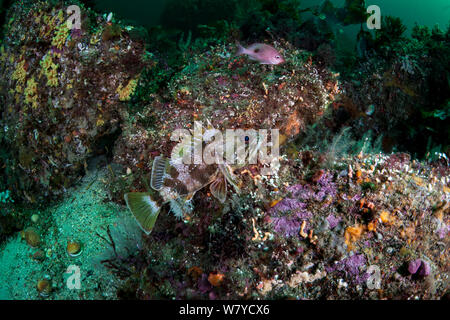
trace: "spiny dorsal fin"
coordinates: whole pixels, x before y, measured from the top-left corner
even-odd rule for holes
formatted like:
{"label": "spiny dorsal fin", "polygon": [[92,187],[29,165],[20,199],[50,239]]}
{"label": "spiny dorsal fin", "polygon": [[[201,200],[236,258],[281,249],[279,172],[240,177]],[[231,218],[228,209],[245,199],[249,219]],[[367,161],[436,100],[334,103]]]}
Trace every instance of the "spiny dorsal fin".
{"label": "spiny dorsal fin", "polygon": [[151,232],[153,228],[161,208],[161,205],[156,201],[152,199],[150,193],[142,192],[130,192],[132,193],[127,193],[123,196],[128,207],[137,221],[142,230],[147,234]]}
{"label": "spiny dorsal fin", "polygon": [[226,199],[227,193],[227,181],[224,175],[220,174],[210,185],[210,190],[213,196],[217,199],[222,203],[224,203]]}
{"label": "spiny dorsal fin", "polygon": [[164,176],[166,172],[166,164],[167,162],[165,158],[161,156],[157,156],[154,160],[152,168],[151,178],[150,185],[152,189],[159,191],[163,187],[164,177]]}

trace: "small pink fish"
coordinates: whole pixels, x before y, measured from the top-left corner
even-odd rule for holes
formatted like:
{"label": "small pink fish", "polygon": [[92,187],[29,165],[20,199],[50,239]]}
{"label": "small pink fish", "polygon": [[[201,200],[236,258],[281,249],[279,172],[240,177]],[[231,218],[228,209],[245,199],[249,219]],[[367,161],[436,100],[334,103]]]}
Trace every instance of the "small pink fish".
{"label": "small pink fish", "polygon": [[248,55],[251,60],[259,61],[262,64],[267,64],[276,65],[284,62],[285,61],[279,52],[273,47],[269,45],[261,43],[255,43],[251,45],[247,48],[244,47],[238,43],[236,43],[238,47],[238,52],[237,50],[236,56],[241,55]]}

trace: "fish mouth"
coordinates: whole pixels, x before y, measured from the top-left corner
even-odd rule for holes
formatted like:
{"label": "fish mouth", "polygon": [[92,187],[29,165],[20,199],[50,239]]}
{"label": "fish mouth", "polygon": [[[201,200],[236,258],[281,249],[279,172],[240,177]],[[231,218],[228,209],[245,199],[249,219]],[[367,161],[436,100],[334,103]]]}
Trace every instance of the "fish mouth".
{"label": "fish mouth", "polygon": [[276,60],[276,64],[282,64],[286,62],[287,61],[283,58],[285,57],[280,57],[280,58]]}

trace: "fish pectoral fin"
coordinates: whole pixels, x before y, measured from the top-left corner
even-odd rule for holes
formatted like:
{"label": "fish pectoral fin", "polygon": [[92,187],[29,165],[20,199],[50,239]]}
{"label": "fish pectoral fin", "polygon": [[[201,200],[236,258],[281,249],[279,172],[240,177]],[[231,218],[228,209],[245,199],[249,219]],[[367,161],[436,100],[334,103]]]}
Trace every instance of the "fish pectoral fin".
{"label": "fish pectoral fin", "polygon": [[124,194],[124,198],[128,208],[129,208],[141,228],[146,234],[150,234],[153,228],[159,213],[161,209],[161,205],[156,201],[152,199],[150,193],[142,192],[132,192]]}
{"label": "fish pectoral fin", "polygon": [[187,214],[191,213],[193,208],[191,203],[181,198],[175,198],[177,199],[173,199],[169,202],[171,210],[175,216],[176,217],[180,219],[181,219]]}
{"label": "fish pectoral fin", "polygon": [[163,186],[164,178],[166,171],[166,166],[167,162],[165,158],[161,156],[157,156],[154,160],[152,168],[151,178],[150,185],[152,189],[159,191]]}
{"label": "fish pectoral fin", "polygon": [[214,197],[220,201],[222,203],[224,203],[226,199],[227,193],[227,181],[224,175],[220,174],[210,185],[210,191]]}

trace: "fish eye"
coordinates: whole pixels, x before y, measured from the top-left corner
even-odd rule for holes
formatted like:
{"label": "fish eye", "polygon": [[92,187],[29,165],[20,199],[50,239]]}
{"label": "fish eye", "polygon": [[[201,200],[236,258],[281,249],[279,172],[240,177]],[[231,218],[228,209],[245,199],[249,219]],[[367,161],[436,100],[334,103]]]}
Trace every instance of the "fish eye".
{"label": "fish eye", "polygon": [[279,59],[280,59],[280,55],[279,57],[278,55],[274,58]]}

